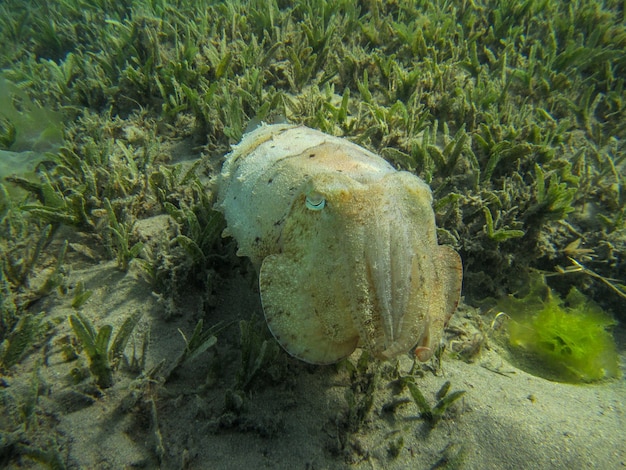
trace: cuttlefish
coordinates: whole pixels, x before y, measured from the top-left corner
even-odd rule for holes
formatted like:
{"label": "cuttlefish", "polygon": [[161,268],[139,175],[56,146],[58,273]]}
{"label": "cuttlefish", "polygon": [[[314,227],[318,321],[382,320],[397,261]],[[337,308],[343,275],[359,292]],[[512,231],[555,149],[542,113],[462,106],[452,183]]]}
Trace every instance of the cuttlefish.
{"label": "cuttlefish", "polygon": [[302,126],[277,124],[264,125],[245,135],[227,156],[218,183],[218,209],[223,212],[228,225],[223,236],[232,236],[238,243],[238,255],[249,257],[258,270],[261,301],[268,327],[281,346],[294,357],[313,364],[334,363],[349,355],[358,347],[367,348],[376,358],[389,359],[413,350],[420,361],[428,360],[440,343],[444,328],[456,308],[461,291],[462,267],[459,255],[450,247],[438,245],[431,192],[427,184],[412,173],[395,169],[384,159],[346,139],[336,137]]}

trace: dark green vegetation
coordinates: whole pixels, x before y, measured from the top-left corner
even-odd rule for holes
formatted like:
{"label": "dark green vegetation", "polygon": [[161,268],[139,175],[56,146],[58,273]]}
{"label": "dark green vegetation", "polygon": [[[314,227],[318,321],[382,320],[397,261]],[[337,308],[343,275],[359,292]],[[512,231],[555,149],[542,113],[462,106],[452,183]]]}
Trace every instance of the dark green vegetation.
{"label": "dark green vegetation", "polygon": [[415,383],[410,380],[406,380],[406,385],[415,403],[418,407],[420,411],[420,417],[426,420],[430,426],[434,426],[440,421],[447,410],[450,406],[464,395],[466,391],[457,391],[447,394],[451,385],[449,381],[445,382],[437,394],[436,397],[438,401],[435,405],[431,407],[426,399]]}
{"label": "dark green vegetation", "polygon": [[[474,299],[478,292],[498,294],[516,289],[528,266],[552,271],[555,265],[567,263],[565,248],[579,237],[593,256],[589,267],[606,277],[624,279],[624,222],[624,86],[626,34],[620,3],[532,1],[496,3],[482,2],[404,2],[356,7],[354,2],[303,1],[291,9],[280,2],[85,2],[77,0],[60,2],[5,2],[2,8],[0,62],[6,77],[48,112],[62,110],[66,116],[65,143],[40,186],[30,191],[38,198],[20,207],[42,221],[69,224],[86,231],[109,225],[104,237],[124,268],[142,250],[126,236],[136,218],[164,210],[164,202],[195,213],[210,204],[189,174],[175,188],[154,190],[166,178],[160,165],[185,156],[222,155],[240,138],[248,121],[284,117],[331,133],[349,136],[430,181],[435,194],[442,240],[460,249],[466,268],[465,294]],[[580,288],[605,291],[582,276],[575,280]],[[182,238],[178,242],[198,254],[198,250]],[[20,121],[8,126],[19,132]]]}
{"label": "dark green vegetation", "polygon": [[[346,0],[267,1],[115,0],[4,0],[0,6],[0,173],[4,178],[0,187],[0,368],[7,373],[59,323],[38,310],[38,301],[50,294],[73,295],[76,309],[85,302],[89,291],[67,285],[65,264],[87,245],[94,260],[116,259],[121,270],[136,266],[159,294],[176,308],[187,289],[208,292],[201,306],[211,326],[209,295],[215,269],[233,265],[232,251],[218,238],[224,222],[214,211],[206,179],[218,169],[216,163],[241,137],[249,121],[286,119],[350,138],[424,178],[433,188],[440,240],[460,251],[465,268],[464,293],[468,302],[525,290],[531,269],[568,274],[548,278],[555,289],[565,294],[573,286],[608,309],[623,311],[623,284],[609,279],[626,279],[626,215],[624,207],[626,175],[626,22],[623,1],[582,0],[357,2]],[[251,320],[240,324],[243,356],[231,397],[236,402],[272,362],[275,345],[253,331]],[[72,325],[88,356],[111,360],[110,327],[100,326],[98,333],[77,315]],[[173,225],[166,243],[148,243],[134,229],[139,221],[167,213]],[[213,330],[199,323],[180,361],[215,346]],[[371,407],[363,387],[346,395],[352,424]],[[19,448],[24,456],[36,453],[16,437],[0,451]],[[103,387],[108,383],[107,362],[91,372]],[[153,398],[146,400],[157,440],[160,444]],[[152,385],[157,369],[146,375],[146,383]],[[50,466],[56,465],[56,454],[49,454]]]}
{"label": "dark green vegetation", "polygon": [[73,331],[89,359],[89,368],[100,388],[109,388],[113,383],[113,371],[122,357],[127,343],[133,330],[140,318],[140,314],[135,314],[127,318],[115,336],[111,345],[109,345],[113,329],[111,325],[105,325],[96,331],[90,320],[80,313],[71,316],[69,320]]}

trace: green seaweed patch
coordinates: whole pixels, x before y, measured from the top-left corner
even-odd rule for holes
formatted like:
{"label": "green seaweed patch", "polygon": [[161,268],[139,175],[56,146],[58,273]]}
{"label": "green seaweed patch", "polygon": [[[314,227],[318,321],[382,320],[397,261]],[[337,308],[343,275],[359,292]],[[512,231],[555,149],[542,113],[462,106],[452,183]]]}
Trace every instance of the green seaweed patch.
{"label": "green seaweed patch", "polygon": [[614,319],[573,287],[564,300],[550,290],[541,277],[538,281],[534,281],[531,291],[525,298],[517,299],[511,296],[498,302],[498,307],[510,317],[508,324],[508,342],[518,366],[528,372],[551,380],[576,383],[591,382],[618,377],[620,375],[617,349],[610,329],[617,323]]}

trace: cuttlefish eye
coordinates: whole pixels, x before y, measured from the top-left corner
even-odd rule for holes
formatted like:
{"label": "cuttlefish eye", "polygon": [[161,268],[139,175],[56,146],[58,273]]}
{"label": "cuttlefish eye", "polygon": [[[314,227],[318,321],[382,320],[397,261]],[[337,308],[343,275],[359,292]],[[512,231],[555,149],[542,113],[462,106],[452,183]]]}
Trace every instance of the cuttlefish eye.
{"label": "cuttlefish eye", "polygon": [[312,192],[306,196],[305,202],[306,206],[309,210],[318,211],[323,210],[326,204],[326,200],[320,193]]}

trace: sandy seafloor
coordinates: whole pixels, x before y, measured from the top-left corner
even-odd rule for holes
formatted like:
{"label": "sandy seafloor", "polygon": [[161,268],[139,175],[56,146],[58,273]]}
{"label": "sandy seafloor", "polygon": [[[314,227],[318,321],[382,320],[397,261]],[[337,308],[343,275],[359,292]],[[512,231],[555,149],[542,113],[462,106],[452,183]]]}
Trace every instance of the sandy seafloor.
{"label": "sandy seafloor", "polygon": [[[217,345],[177,371],[165,384],[141,378],[123,367],[115,373],[115,386],[98,394],[88,379],[79,385],[71,385],[70,372],[86,364],[85,357],[68,362],[62,353],[63,337],[71,334],[67,320],[58,325],[50,342],[30,354],[4,383],[14,394],[30,384],[32,366],[42,359],[37,429],[43,443],[52,436],[69,468],[100,469],[144,468],[233,469],[280,468],[289,469],[402,469],[463,468],[474,469],[585,468],[614,469],[626,467],[626,383],[624,378],[593,385],[575,385],[551,382],[522,371],[507,363],[498,344],[490,340],[472,364],[446,356],[439,371],[427,371],[414,381],[430,403],[445,380],[451,381],[451,390],[466,390],[466,394],[450,408],[433,429],[420,416],[406,389],[398,395],[387,377],[396,365],[371,362],[367,371],[377,371],[371,409],[353,428],[346,428],[349,414],[346,393],[353,379],[345,366],[309,366],[282,353],[277,360],[282,370],[277,380],[260,379],[253,384],[236,413],[225,408],[226,391],[232,387],[239,364],[239,320],[262,315],[254,274],[235,271],[216,275],[214,306],[204,325],[219,321],[235,322],[218,334]],[[197,321],[197,299],[191,294],[171,319],[166,319],[165,308],[134,268],[123,274],[112,261],[95,264],[88,262],[76,263],[70,274],[70,285],[82,280],[94,293],[81,310],[98,326],[107,323],[117,328],[131,312],[144,312],[125,353],[141,349],[141,338],[149,331],[145,371],[164,360],[171,365],[185,346],[179,329],[189,336]],[[72,313],[71,296],[51,295],[36,305],[51,317],[67,318]],[[464,328],[473,323],[469,309],[460,308],[451,324]],[[409,373],[413,361],[406,355],[396,364],[401,374]],[[624,371],[624,328],[615,330]],[[45,468],[27,459],[20,460],[19,468]],[[356,364],[359,349],[349,360]],[[158,228],[164,215],[153,220]],[[395,412],[389,411],[389,404],[396,402]]]}

